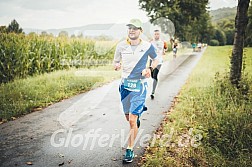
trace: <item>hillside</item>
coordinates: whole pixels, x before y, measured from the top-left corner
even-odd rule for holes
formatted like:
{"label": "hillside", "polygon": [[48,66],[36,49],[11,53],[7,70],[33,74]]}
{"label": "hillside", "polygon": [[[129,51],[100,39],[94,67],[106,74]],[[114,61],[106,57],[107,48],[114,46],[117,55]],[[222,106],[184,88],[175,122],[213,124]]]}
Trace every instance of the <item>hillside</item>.
{"label": "hillside", "polygon": [[235,19],[236,13],[237,8],[235,7],[231,8],[221,8],[216,10],[212,10],[210,11],[210,15],[212,18],[212,22],[215,23],[216,23],[225,19],[228,20],[232,19],[233,20]]}
{"label": "hillside", "polygon": [[[34,32],[38,34],[41,34],[42,31],[45,31],[50,34],[51,32],[54,36],[58,36],[59,32],[64,31],[66,31],[70,37],[73,34],[77,35],[81,33],[85,36],[91,37],[95,37],[103,35],[119,40],[127,35],[127,29],[126,24],[128,23],[114,23],[116,24],[110,23],[112,24],[89,24],[84,26],[78,27],[74,27],[58,29],[49,29],[45,30],[37,29],[24,28],[23,31],[24,29],[25,34],[29,34],[30,32]],[[153,26],[151,23],[147,22],[142,24],[144,25],[143,26],[145,31],[143,36],[141,37],[145,39],[146,39],[151,36],[150,32],[151,33]]]}
{"label": "hillside", "polygon": [[107,35],[111,35],[111,33],[107,31],[111,31],[114,27],[115,26],[121,26],[123,25],[107,24],[91,24],[87,25],[79,27],[74,27],[58,29],[50,29],[44,30],[36,29],[24,28],[24,32],[27,34],[31,32],[35,32],[38,34],[39,34],[43,31],[46,31],[47,33],[51,33],[55,36],[56,36],[60,33],[58,32],[64,31],[68,32],[69,36],[73,34],[77,35],[80,33],[84,34],[82,35],[93,36],[100,35],[102,34]]}

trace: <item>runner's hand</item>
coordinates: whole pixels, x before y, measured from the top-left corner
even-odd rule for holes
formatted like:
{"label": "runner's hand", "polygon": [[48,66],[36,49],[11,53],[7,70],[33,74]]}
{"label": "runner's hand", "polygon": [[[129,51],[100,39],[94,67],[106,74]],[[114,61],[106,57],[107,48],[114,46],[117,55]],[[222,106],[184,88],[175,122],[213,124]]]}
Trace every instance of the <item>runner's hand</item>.
{"label": "runner's hand", "polygon": [[151,71],[148,67],[148,69],[144,69],[142,72],[142,76],[146,76],[144,77],[149,78],[151,75]]}
{"label": "runner's hand", "polygon": [[121,69],[121,64],[120,63],[116,63],[114,66],[114,69],[117,71]]}

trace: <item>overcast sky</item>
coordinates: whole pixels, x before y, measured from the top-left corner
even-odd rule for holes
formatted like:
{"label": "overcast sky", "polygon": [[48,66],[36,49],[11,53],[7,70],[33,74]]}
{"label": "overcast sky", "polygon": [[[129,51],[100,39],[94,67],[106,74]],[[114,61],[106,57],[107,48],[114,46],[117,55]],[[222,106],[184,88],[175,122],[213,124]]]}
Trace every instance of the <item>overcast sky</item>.
{"label": "overcast sky", "polygon": [[[64,28],[81,26],[89,24],[100,23],[124,23],[128,22],[132,18],[140,18],[144,22],[148,21],[146,14],[143,10],[140,10],[138,4],[138,0],[0,0],[0,25],[8,26],[12,19],[16,19],[19,24],[22,28],[47,29],[56,28]],[[233,7],[237,5],[237,0],[210,0],[210,5],[211,9],[215,9],[223,7]]]}

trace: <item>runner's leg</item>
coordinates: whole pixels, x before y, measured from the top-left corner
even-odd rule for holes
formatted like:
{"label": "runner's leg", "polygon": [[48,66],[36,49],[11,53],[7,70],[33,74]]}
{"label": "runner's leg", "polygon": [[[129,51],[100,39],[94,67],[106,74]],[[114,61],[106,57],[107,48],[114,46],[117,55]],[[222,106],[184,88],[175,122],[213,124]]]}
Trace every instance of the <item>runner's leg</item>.
{"label": "runner's leg", "polygon": [[153,71],[153,86],[152,93],[154,96],[156,88],[158,81],[158,74],[161,67],[161,64],[157,66]]}
{"label": "runner's leg", "polygon": [[128,143],[128,147],[132,149],[134,145],[134,142],[138,132],[137,123],[137,117],[139,116],[130,113],[129,116],[130,132]]}

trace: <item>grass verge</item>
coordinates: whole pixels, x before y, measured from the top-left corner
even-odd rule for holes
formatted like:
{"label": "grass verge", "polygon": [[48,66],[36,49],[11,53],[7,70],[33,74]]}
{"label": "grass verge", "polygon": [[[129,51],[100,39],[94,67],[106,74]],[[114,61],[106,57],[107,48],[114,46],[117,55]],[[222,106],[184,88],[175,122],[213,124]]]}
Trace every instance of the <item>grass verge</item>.
{"label": "grass verge", "polygon": [[234,88],[229,82],[228,78],[229,64],[229,57],[231,54],[231,46],[223,47],[209,47],[193,71],[185,85],[178,96],[174,99],[174,104],[154,136],[156,139],[154,144],[152,143],[146,148],[146,152],[141,161],[141,166],[169,166],[173,167],[180,166],[223,166],[225,167],[240,166],[244,167],[251,166],[252,144],[252,117],[251,113],[252,109],[252,73],[252,56],[252,48],[246,48],[244,54],[245,69],[243,71],[243,78],[239,89]]}
{"label": "grass verge", "polygon": [[14,119],[19,116],[29,113],[33,111],[42,109],[42,108],[59,101],[70,97],[79,93],[85,92],[93,88],[95,88],[116,78],[119,78],[121,72],[116,72],[112,70],[111,66],[105,66],[88,69],[74,69],[58,71],[47,74],[40,75],[23,79],[17,79],[12,82],[5,84],[0,85],[0,122],[3,122]]}

